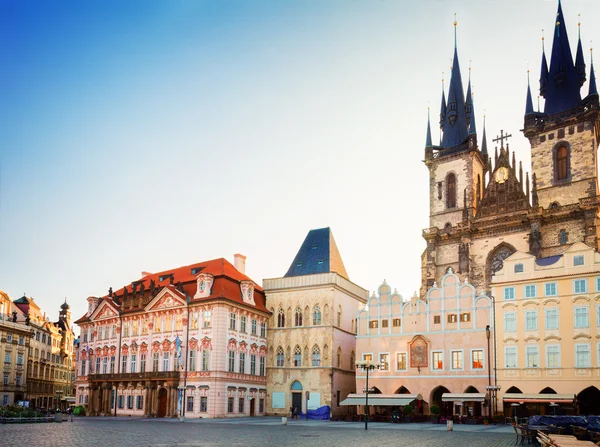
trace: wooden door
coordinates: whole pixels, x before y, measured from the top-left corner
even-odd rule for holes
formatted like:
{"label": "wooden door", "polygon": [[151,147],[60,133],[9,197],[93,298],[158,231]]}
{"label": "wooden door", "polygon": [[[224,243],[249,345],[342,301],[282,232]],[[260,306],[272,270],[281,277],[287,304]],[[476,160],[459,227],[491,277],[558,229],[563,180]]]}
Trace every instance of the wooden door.
{"label": "wooden door", "polygon": [[166,413],[167,403],[167,391],[165,388],[161,388],[158,393],[158,408],[157,417],[161,418],[165,417]]}

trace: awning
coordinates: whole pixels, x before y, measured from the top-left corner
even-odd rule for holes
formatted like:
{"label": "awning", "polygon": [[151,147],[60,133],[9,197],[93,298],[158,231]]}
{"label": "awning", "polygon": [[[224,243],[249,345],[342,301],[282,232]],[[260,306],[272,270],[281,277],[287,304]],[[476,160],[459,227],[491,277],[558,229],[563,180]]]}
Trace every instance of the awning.
{"label": "awning", "polygon": [[[422,396],[418,394],[369,394],[368,402],[370,406],[402,406],[410,404],[415,400],[422,400]],[[344,406],[351,405],[366,405],[366,394],[349,394],[347,398],[339,404]]]}
{"label": "awning", "polygon": [[442,402],[483,402],[487,400],[488,396],[486,393],[442,393]]}
{"label": "awning", "polygon": [[533,394],[511,393],[506,393],[503,397],[503,401],[509,403],[572,403],[575,399],[575,394]]}
{"label": "awning", "polygon": [[62,399],[63,400],[70,403],[75,403],[76,401],[76,397],[74,396],[67,396]]}

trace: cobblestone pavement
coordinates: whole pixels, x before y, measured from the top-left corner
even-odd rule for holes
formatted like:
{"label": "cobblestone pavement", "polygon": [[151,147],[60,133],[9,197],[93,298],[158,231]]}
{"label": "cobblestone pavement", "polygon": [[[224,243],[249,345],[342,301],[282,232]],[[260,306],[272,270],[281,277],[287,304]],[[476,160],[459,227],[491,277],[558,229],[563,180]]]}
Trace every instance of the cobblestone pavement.
{"label": "cobblestone pavement", "polygon": [[370,424],[368,432],[364,430],[364,425],[355,423],[316,421],[292,421],[286,426],[281,425],[280,419],[270,418],[235,420],[187,420],[184,424],[174,420],[108,418],[76,418],[73,423],[22,424],[0,425],[1,445],[20,447],[73,446],[100,446],[115,447],[148,446],[162,447],[173,446],[231,447],[244,446],[285,446],[302,447],[306,446],[339,447],[379,446],[412,447],[498,447],[515,446],[515,436],[508,427],[457,426],[455,431],[447,432],[444,426],[429,424]]}

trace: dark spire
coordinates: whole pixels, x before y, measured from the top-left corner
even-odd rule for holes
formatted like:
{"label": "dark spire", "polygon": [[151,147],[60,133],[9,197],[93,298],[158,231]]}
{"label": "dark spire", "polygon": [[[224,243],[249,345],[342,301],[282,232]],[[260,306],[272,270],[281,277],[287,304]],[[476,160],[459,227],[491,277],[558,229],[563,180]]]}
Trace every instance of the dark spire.
{"label": "dark spire", "polygon": [[578,24],[578,43],[576,55],[576,60],[575,65],[576,69],[580,82],[580,87],[583,85],[586,79],[586,67],[584,59],[582,46],[581,42],[580,31],[581,21]]}
{"label": "dark spire", "polygon": [[598,95],[598,92],[596,87],[596,83],[593,65],[592,47],[591,49],[590,47],[591,65],[590,74],[589,91],[588,95]]}
{"label": "dark spire", "polygon": [[528,69],[527,74],[528,82],[526,100],[526,108],[525,115],[529,114],[534,113],[532,98],[530,86],[529,74],[529,70]]}
{"label": "dark spire", "polygon": [[476,128],[474,108],[472,96],[471,85],[471,67],[469,67],[469,75],[468,86],[465,104],[465,114],[470,135],[476,133]]}
{"label": "dark spire", "polygon": [[428,109],[428,119],[427,124],[426,143],[426,147],[428,148],[433,146],[432,143],[431,133],[430,122],[430,116],[429,107]]}
{"label": "dark spire", "polygon": [[486,130],[485,125],[486,116],[484,114],[483,127],[483,134],[482,139],[481,150],[482,154],[486,155],[487,156],[488,155],[487,146]]}
{"label": "dark spire", "polygon": [[560,1],[559,0],[554,33],[553,44],[550,64],[550,68],[546,86],[545,99],[545,114],[553,114],[568,110],[577,106],[581,102],[580,91],[580,81],[573,60]]}
{"label": "dark spire", "polygon": [[465,99],[456,44],[456,21],[454,22],[455,30],[455,44],[451,75],[446,113],[442,143],[442,147],[447,148],[457,146],[463,143],[468,137],[467,119],[465,113]]}
{"label": "dark spire", "polygon": [[443,129],[446,116],[446,103],[444,87],[444,78],[442,75],[442,96],[440,112],[440,128]]}
{"label": "dark spire", "polygon": [[542,61],[541,65],[540,84],[540,95],[544,98],[546,95],[546,89],[548,77],[548,68],[544,45],[544,37],[542,34]]}

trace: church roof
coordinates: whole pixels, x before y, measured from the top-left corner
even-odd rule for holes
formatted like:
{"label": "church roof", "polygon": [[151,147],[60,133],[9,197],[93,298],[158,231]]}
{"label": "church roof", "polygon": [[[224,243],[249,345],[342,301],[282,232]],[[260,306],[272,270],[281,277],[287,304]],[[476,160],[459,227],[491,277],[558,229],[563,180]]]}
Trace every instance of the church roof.
{"label": "church roof", "polygon": [[287,272],[284,276],[289,277],[299,276],[323,273],[333,272],[337,273],[347,279],[349,279],[344,265],[330,228],[325,228],[310,230]]}
{"label": "church roof", "polygon": [[443,126],[443,134],[441,146],[445,148],[455,147],[465,142],[468,136],[467,118],[465,108],[465,98],[456,44],[455,45],[448,96]]}

